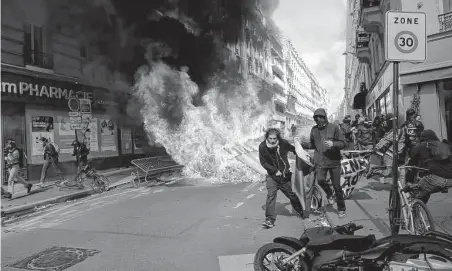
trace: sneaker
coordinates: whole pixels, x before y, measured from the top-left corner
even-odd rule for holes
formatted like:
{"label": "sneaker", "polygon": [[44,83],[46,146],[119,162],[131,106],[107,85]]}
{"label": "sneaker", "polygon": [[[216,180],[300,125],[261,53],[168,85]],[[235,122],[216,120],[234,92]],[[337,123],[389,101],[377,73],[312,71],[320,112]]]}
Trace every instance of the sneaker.
{"label": "sneaker", "polygon": [[12,194],[8,192],[6,192],[6,193],[1,195],[2,199],[3,198],[11,199],[12,198]]}
{"label": "sneaker", "polygon": [[338,217],[341,218],[346,217],[346,212],[344,211],[339,211]]}
{"label": "sneaker", "polygon": [[329,197],[328,200],[328,204],[330,205],[334,205],[335,203],[335,201],[333,197]]}
{"label": "sneaker", "polygon": [[298,218],[304,219],[306,218],[305,215],[304,211],[294,211],[295,216],[300,217]]}
{"label": "sneaker", "polygon": [[266,220],[262,223],[262,227],[263,226],[266,228],[270,228],[274,227],[274,222],[268,219]]}

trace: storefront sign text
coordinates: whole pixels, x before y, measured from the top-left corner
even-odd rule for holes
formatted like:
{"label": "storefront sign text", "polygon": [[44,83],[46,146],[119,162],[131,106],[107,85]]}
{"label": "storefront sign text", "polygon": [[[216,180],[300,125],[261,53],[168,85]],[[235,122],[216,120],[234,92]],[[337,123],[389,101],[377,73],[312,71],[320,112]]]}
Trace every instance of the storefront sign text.
{"label": "storefront sign text", "polygon": [[78,91],[74,91],[70,89],[56,87],[43,84],[34,84],[20,81],[19,83],[3,82],[1,84],[3,93],[11,93],[23,95],[27,94],[31,96],[50,98],[59,99],[69,99],[75,97],[79,99],[86,99],[93,100],[92,93],[88,92]]}

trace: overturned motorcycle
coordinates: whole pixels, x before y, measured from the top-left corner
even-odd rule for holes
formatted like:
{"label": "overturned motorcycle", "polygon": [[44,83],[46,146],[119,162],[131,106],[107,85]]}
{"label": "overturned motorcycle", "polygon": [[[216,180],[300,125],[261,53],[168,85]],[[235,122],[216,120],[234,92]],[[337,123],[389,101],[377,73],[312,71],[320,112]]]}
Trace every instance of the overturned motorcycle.
{"label": "overturned motorcycle", "polygon": [[[306,229],[300,238],[284,237],[275,238],[272,243],[267,244],[260,248],[254,257],[254,271],[271,270],[301,271],[314,270],[351,270],[362,271],[372,270],[416,270],[420,271],[441,270],[452,270],[452,236],[438,232],[428,232],[421,236],[405,235],[390,236],[377,240],[374,235],[360,236],[354,235],[355,231],[363,228],[353,223],[335,227],[318,227]],[[282,255],[275,257],[276,252]]]}

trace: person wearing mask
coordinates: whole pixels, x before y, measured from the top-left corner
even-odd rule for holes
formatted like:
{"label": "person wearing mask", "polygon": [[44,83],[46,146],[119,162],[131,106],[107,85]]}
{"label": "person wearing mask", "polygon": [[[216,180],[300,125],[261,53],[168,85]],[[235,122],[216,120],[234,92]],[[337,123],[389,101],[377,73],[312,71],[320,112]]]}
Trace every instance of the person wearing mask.
{"label": "person wearing mask", "polygon": [[351,129],[351,117],[350,115],[346,115],[344,119],[342,124],[341,122],[340,126],[341,130],[344,135],[346,142],[346,148],[344,148],[348,150],[352,150],[354,149],[353,136]]}
{"label": "person wearing mask", "polygon": [[53,145],[49,142],[47,138],[41,136],[40,140],[42,144],[44,151],[43,159],[44,157],[44,163],[42,168],[40,181],[39,186],[44,186],[45,184],[45,180],[47,171],[49,167],[51,164],[53,168],[56,173],[58,178],[63,181],[64,177],[58,165],[59,161],[58,160],[59,156],[58,153]]}
{"label": "person wearing mask", "polygon": [[374,145],[373,138],[373,131],[371,122],[367,119],[362,117],[361,119],[360,117],[360,123],[358,127],[357,137],[358,147],[359,150],[367,150],[373,148],[373,143]]}
{"label": "person wearing mask", "polygon": [[[7,168],[9,169],[9,173],[8,182],[9,187],[13,187],[15,181],[22,183],[27,190],[27,193],[30,193],[32,186],[33,185],[29,183],[19,175],[20,169],[23,162],[21,159],[24,159],[23,154],[21,154],[19,149],[16,147],[16,143],[14,139],[8,139],[6,142],[6,146],[4,152],[4,157],[7,164]],[[12,198],[12,193],[6,191],[2,188],[3,197],[8,198]]]}
{"label": "person wearing mask", "polygon": [[428,129],[421,132],[419,139],[420,143],[415,146],[412,150],[411,156],[407,163],[409,165],[424,168],[429,170],[428,172],[424,171],[419,171],[419,175],[421,178],[418,184],[407,183],[407,186],[412,188],[415,187],[419,188],[416,194],[416,198],[421,199],[426,205],[432,193],[445,192],[452,187],[452,155],[451,146],[444,141],[440,141],[435,132]]}
{"label": "person wearing mask", "polygon": [[424,129],[424,127],[423,123],[417,120],[416,119],[417,114],[416,113],[413,109],[408,109],[406,112],[406,121],[402,126],[405,137],[405,142],[406,148],[405,152],[407,159],[411,154],[411,149],[416,146],[419,142],[419,138],[421,133]]}
{"label": "person wearing mask", "polygon": [[293,191],[291,181],[292,174],[290,170],[290,165],[288,159],[288,153],[291,152],[296,154],[295,147],[286,140],[282,138],[279,130],[275,128],[269,128],[265,135],[265,139],[259,146],[259,158],[261,166],[267,171],[266,182],[267,194],[265,214],[266,218],[262,225],[266,228],[271,228],[275,225],[276,217],[276,211],[275,213],[277,192],[280,189],[288,199],[289,199],[294,211],[302,218],[304,218],[303,208],[297,195]]}
{"label": "person wearing mask", "polygon": [[359,125],[359,122],[360,116],[361,115],[357,114],[355,115],[355,119],[352,123],[352,127],[356,127],[356,129]]}
{"label": "person wearing mask", "polygon": [[344,149],[346,145],[345,138],[340,128],[336,125],[328,122],[326,111],[322,107],[314,111],[314,120],[317,124],[311,129],[310,138],[310,142],[302,142],[301,144],[303,148],[315,150],[313,159],[318,183],[323,189],[327,195],[329,204],[334,204],[333,194],[331,188],[326,181],[326,176],[328,172],[330,174],[333,187],[335,192],[339,217],[344,217],[346,214],[346,209],[343,192],[340,184],[341,166],[341,155],[340,150]]}

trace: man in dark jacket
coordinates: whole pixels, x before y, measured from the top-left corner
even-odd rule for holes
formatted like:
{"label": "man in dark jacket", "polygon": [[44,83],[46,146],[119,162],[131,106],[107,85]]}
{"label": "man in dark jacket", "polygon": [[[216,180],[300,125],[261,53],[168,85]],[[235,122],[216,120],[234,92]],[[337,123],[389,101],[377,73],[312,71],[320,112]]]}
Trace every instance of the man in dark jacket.
{"label": "man in dark jacket", "polygon": [[340,217],[344,217],[346,209],[345,204],[344,197],[340,182],[341,168],[341,155],[340,150],[345,148],[346,145],[344,136],[338,126],[330,123],[328,123],[326,111],[321,108],[314,111],[314,119],[317,125],[312,128],[310,136],[310,142],[302,142],[303,148],[310,149],[315,149],[314,156],[314,164],[316,168],[317,181],[327,194],[329,203],[334,205],[333,195],[332,191],[326,180],[326,176],[329,171],[331,179],[335,192],[339,214]]}
{"label": "man in dark jacket", "polygon": [[413,165],[430,170],[428,172],[422,171],[419,172],[421,179],[418,184],[408,184],[408,186],[416,186],[420,188],[419,192],[417,193],[416,197],[421,200],[426,204],[427,204],[431,194],[447,190],[452,187],[452,155],[451,146],[444,142],[440,141],[435,132],[428,129],[421,132],[420,139],[420,143],[415,146],[412,150],[412,155],[408,162],[408,165]]}
{"label": "man in dark jacket", "polygon": [[351,117],[350,115],[346,115],[344,119],[342,124],[341,122],[340,126],[341,130],[345,137],[346,141],[346,149],[351,150],[355,149],[354,148],[353,137],[351,129]]}
{"label": "man in dark jacket", "polygon": [[265,135],[265,139],[259,146],[259,155],[260,163],[266,170],[268,174],[266,177],[267,198],[266,203],[266,219],[262,224],[264,227],[269,228],[273,227],[276,219],[275,207],[276,203],[277,191],[280,190],[288,197],[295,212],[297,212],[303,219],[303,210],[299,199],[296,194],[292,191],[290,165],[288,159],[288,151],[295,153],[295,147],[286,140],[282,139],[279,129],[269,128]]}
{"label": "man in dark jacket", "polygon": [[362,118],[362,122],[360,123],[358,127],[357,140],[359,148],[359,150],[367,150],[372,148],[374,143],[373,136],[373,130],[371,122],[368,119]]}

